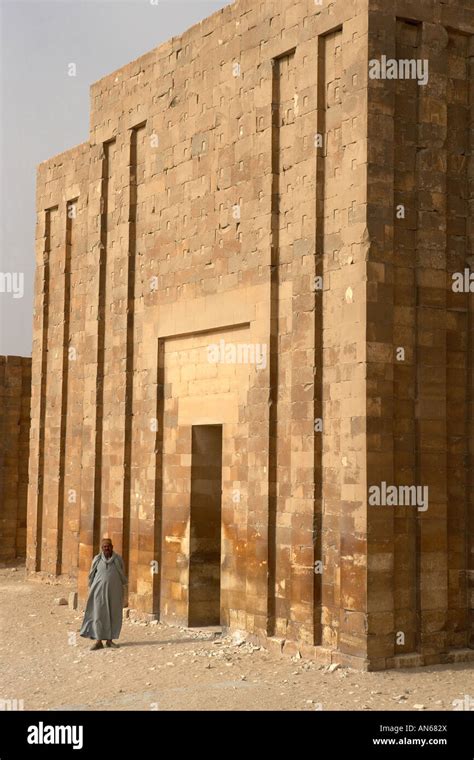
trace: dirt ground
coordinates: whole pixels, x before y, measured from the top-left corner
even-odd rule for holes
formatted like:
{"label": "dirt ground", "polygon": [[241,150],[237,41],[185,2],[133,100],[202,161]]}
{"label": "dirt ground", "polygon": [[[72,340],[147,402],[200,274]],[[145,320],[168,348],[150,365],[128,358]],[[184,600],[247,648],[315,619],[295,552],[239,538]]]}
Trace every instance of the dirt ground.
{"label": "dirt ground", "polygon": [[83,613],[56,604],[55,599],[67,596],[71,588],[65,584],[26,581],[24,568],[0,568],[0,699],[22,699],[24,710],[322,710],[453,710],[452,701],[474,695],[474,664],[463,664],[371,673],[339,668],[331,672],[325,667],[300,659],[277,655],[250,644],[217,634],[170,627],[161,624],[124,621],[119,648],[90,652],[90,641],[78,636]]}

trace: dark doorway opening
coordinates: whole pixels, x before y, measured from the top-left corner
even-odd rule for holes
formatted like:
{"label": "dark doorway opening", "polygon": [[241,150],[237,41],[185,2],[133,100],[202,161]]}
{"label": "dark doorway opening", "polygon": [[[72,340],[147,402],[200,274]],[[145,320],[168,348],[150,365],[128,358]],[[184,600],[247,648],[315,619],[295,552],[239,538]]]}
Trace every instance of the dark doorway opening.
{"label": "dark doorway opening", "polygon": [[220,625],[221,555],[221,507],[222,485],[222,425],[204,425],[192,427],[191,499],[190,520],[189,614],[188,626],[193,627]]}

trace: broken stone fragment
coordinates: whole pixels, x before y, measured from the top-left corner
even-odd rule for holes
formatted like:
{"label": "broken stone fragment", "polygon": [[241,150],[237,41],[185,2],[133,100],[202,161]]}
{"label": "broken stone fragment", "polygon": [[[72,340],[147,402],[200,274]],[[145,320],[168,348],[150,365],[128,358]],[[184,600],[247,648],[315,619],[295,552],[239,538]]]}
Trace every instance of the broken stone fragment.
{"label": "broken stone fragment", "polygon": [[244,642],[245,644],[246,636],[245,632],[240,630],[236,630],[232,635],[232,644],[236,646],[241,646]]}

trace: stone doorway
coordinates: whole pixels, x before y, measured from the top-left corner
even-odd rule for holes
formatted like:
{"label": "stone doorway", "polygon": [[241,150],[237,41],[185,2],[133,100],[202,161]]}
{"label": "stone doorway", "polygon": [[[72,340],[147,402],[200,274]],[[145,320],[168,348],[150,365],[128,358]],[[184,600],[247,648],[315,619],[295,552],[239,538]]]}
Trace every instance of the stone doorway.
{"label": "stone doorway", "polygon": [[222,456],[222,425],[197,425],[192,427],[191,497],[190,520],[189,608],[188,626],[192,627],[213,626],[220,624],[221,568]]}

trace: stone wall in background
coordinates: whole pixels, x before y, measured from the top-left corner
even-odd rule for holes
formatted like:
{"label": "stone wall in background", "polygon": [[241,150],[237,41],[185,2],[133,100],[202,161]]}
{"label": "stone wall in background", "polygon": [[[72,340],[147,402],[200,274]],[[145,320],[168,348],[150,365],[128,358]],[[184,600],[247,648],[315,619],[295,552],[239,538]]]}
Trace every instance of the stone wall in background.
{"label": "stone wall in background", "polygon": [[24,558],[26,554],[26,532],[30,419],[31,379],[31,358],[3,356],[0,359],[0,562],[9,562],[17,558]]}

